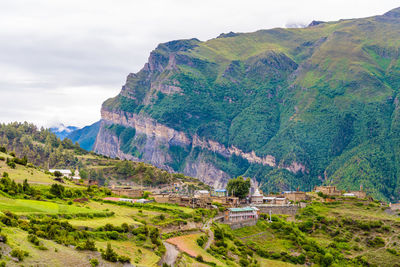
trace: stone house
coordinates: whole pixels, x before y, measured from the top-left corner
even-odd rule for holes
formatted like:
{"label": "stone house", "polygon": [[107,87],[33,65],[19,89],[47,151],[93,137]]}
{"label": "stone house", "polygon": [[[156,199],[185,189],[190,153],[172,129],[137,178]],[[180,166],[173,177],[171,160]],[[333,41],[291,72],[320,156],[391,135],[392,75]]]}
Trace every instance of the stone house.
{"label": "stone house", "polygon": [[297,202],[304,201],[307,199],[307,196],[305,192],[297,191],[284,191],[283,194],[287,199],[293,202]]}
{"label": "stone house", "polygon": [[321,192],[326,195],[331,196],[338,196],[342,195],[342,192],[339,190],[337,190],[336,186],[316,186],[314,189],[315,192]]}
{"label": "stone house", "polygon": [[275,200],[275,204],[278,205],[285,205],[289,204],[289,202],[287,198],[285,197],[277,197]]}
{"label": "stone house", "polygon": [[142,197],[143,195],[143,190],[139,189],[134,189],[129,187],[119,188],[114,187],[114,188],[111,189],[112,193],[122,196],[126,196],[134,198]]}

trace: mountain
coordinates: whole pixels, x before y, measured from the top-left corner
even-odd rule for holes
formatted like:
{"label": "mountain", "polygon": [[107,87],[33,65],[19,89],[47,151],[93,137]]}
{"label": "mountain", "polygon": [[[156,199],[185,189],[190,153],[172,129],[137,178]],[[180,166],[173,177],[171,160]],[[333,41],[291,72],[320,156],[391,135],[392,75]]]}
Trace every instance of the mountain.
{"label": "mountain", "polygon": [[62,140],[70,134],[76,130],[80,129],[79,128],[74,126],[65,126],[65,125],[61,123],[61,124],[51,127],[50,130],[53,133]]}
{"label": "mountain", "polygon": [[69,134],[65,137],[70,139],[74,142],[72,143],[78,142],[80,146],[81,147],[86,150],[91,151],[93,148],[96,138],[97,135],[99,131],[100,125],[100,121],[97,122],[92,124],[93,125],[86,126],[80,129],[76,129],[76,130],[69,133]]}
{"label": "mountain", "polygon": [[299,188],[308,189],[319,184],[333,184],[342,189],[357,189],[362,184],[368,193],[381,199],[398,200],[400,189],[400,113],[399,100],[400,78],[400,7],[382,15],[365,18],[313,23],[304,28],[278,28],[247,33],[228,33],[204,42],[194,39],[178,40],[160,44],[150,55],[148,61],[138,73],[130,73],[118,96],[104,102],[102,106],[100,127],[93,150],[110,156],[152,163],[158,167],[196,177],[215,187],[224,186],[229,178],[241,175],[251,177],[259,183],[265,192]]}

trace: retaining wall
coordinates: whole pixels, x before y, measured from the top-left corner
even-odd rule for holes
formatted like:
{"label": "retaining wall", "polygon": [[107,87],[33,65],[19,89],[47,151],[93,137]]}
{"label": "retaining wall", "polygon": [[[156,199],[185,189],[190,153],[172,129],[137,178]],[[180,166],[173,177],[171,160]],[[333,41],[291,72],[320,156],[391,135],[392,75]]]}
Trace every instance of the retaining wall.
{"label": "retaining wall", "polygon": [[230,227],[232,229],[236,229],[248,226],[252,226],[256,225],[257,221],[258,220],[249,220],[245,221],[231,222],[227,223]]}
{"label": "retaining wall", "polygon": [[280,206],[278,205],[274,206],[260,205],[255,206],[259,209],[260,209],[260,212],[263,213],[269,214],[271,210],[271,214],[277,214],[292,215],[292,216],[296,215],[297,212],[300,207],[296,205],[284,205]]}

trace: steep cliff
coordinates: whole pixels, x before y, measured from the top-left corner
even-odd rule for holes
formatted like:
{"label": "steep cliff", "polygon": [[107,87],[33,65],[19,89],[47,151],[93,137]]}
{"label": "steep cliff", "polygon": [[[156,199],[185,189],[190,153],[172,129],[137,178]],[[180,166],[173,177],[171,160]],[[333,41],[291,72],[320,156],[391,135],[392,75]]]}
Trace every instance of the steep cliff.
{"label": "steep cliff", "polygon": [[255,178],[266,191],[272,191],[300,187],[306,190],[319,183],[333,183],[344,189],[355,189],[362,183],[369,192],[381,198],[399,199],[399,171],[400,165],[397,149],[398,142],[396,131],[398,123],[396,98],[400,87],[400,23],[399,8],[380,16],[331,22],[315,23],[306,28],[261,30],[253,33],[228,33],[205,42],[194,39],[173,41],[159,45],[150,55],[148,62],[138,73],[129,75],[119,95],[104,102],[102,109],[102,119],[94,150],[107,155],[148,162],[165,169],[195,176],[214,186],[223,186],[230,177],[244,175]]}

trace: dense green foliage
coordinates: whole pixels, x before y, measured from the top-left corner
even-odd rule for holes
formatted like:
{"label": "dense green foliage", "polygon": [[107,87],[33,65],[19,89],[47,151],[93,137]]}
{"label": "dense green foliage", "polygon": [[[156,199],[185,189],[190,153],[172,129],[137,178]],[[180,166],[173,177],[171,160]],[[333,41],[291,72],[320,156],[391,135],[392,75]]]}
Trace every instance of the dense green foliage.
{"label": "dense green foliage", "polygon": [[244,199],[248,196],[251,184],[250,183],[250,179],[244,179],[243,177],[239,176],[239,177],[232,179],[229,180],[227,186],[227,191],[230,196],[234,196],[239,198],[240,199]]}
{"label": "dense green foliage", "polygon": [[[399,37],[400,11],[396,9],[381,16],[325,23],[300,29],[276,29],[222,36],[202,43],[195,39],[168,42],[160,45],[151,53],[148,66],[135,75],[129,75],[122,94],[105,102],[102,109],[149,115],[160,123],[185,133],[191,137],[197,135],[202,139],[215,141],[227,147],[235,146],[245,152],[254,151],[259,158],[271,154],[275,159],[275,168],[266,165],[258,166],[233,159],[223,151],[212,153],[196,151],[196,147],[169,148],[167,152],[171,159],[170,166],[176,170],[182,170],[185,163],[202,157],[233,177],[247,175],[256,178],[263,186],[264,191],[270,191],[296,188],[309,189],[321,182],[338,185],[340,189],[357,189],[361,183],[369,193],[378,198],[396,200],[400,197],[399,111],[400,61],[399,57],[400,41]],[[136,138],[124,139],[123,151],[139,157],[143,150]],[[165,93],[156,86],[175,89],[175,93]],[[291,171],[277,171],[277,167]]]}
{"label": "dense green foliage", "polygon": [[44,168],[75,168],[79,162],[75,156],[89,153],[81,148],[80,148],[79,144],[73,144],[71,140],[67,139],[61,140],[48,130],[43,128],[38,129],[34,124],[22,123],[0,124],[0,145],[4,151],[9,151],[22,158],[21,160],[14,158],[13,161],[18,164],[26,165],[28,161],[37,166],[40,166]]}

